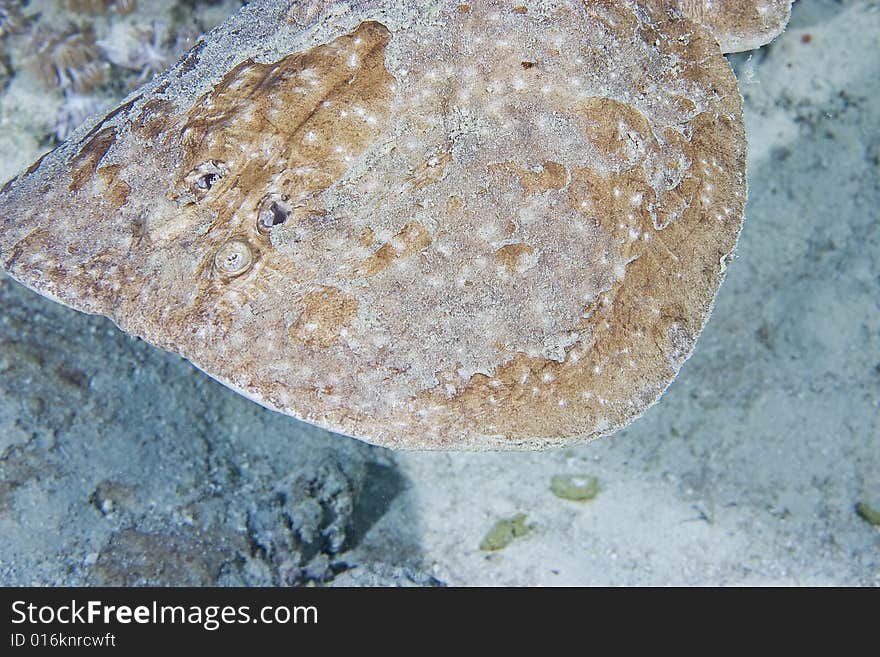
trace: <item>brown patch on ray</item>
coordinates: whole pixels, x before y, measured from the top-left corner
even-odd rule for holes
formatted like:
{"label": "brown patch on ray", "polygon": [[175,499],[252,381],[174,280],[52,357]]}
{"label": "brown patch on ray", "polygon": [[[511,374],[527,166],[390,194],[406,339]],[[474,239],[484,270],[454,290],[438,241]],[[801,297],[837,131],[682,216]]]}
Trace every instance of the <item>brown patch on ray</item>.
{"label": "brown patch on ray", "polygon": [[540,172],[534,172],[530,171],[523,173],[520,177],[520,182],[524,190],[528,194],[541,193],[552,190],[560,190],[566,185],[567,179],[567,172],[565,166],[555,162],[547,161],[543,163]]}
{"label": "brown patch on ray", "polygon": [[[248,60],[233,68],[213,90],[198,102],[190,113],[181,133],[186,152],[181,180],[198,164],[213,160],[235,164],[234,169],[213,195],[219,195],[234,187],[246,194],[251,190],[264,191],[272,177],[279,176],[280,187],[270,191],[304,197],[326,188],[338,179],[348,167],[347,157],[356,156],[376,138],[387,118],[394,80],[384,67],[384,50],[390,39],[390,32],[378,22],[364,22],[352,33],[305,52],[296,53],[269,65]],[[339,108],[351,108],[363,104],[364,117],[353,115],[349,121],[340,121]],[[253,135],[262,135],[261,148],[248,152],[254,144]],[[350,60],[357,63],[356,73],[348,64]]]}
{"label": "brown patch on ray", "polygon": [[299,317],[289,328],[290,337],[311,347],[327,348],[339,339],[342,329],[349,324],[356,314],[358,305],[354,298],[333,287],[323,287],[305,295],[303,299],[304,307]]}
{"label": "brown patch on ray", "polygon": [[116,141],[116,127],[109,126],[100,130],[81,146],[71,162],[71,180],[68,186],[69,190],[75,192],[81,190],[97,171],[99,163]]}
{"label": "brown patch on ray", "polygon": [[97,172],[107,190],[104,196],[108,201],[112,210],[117,210],[126,202],[131,191],[131,187],[124,181],[118,178],[119,171],[123,168],[121,164],[115,164],[99,167]]}
{"label": "brown patch on ray", "polygon": [[534,248],[530,245],[522,243],[515,243],[506,245],[497,250],[494,255],[495,260],[501,266],[505,268],[509,275],[514,275],[518,272],[520,268],[525,266],[527,257],[534,253]]}
{"label": "brown patch on ray", "polygon": [[561,190],[566,186],[568,179],[568,173],[565,166],[553,161],[546,161],[535,171],[509,162],[489,166],[490,171],[499,172],[505,175],[516,178],[527,195],[543,193],[553,190]]}
{"label": "brown patch on ray", "polygon": [[588,126],[586,134],[602,153],[610,155],[616,159],[619,165],[623,165],[640,155],[638,148],[634,148],[634,139],[630,138],[629,133],[634,133],[638,139],[650,138],[651,128],[646,117],[634,107],[610,98],[591,98],[578,108]]}
{"label": "brown patch on ray", "polygon": [[4,269],[10,271],[16,263],[20,260],[22,255],[35,249],[39,249],[44,248],[50,244],[52,237],[50,231],[44,228],[38,228],[31,231],[14,245],[9,254],[4,258]]}
{"label": "brown patch on ray", "polygon": [[440,182],[452,164],[452,155],[446,151],[430,158],[421,164],[413,173],[410,179],[415,189],[421,189],[428,185]]}
{"label": "brown patch on ray", "polygon": [[361,246],[368,247],[372,246],[375,242],[375,232],[370,228],[368,227],[363,230],[359,236],[358,240]]}
{"label": "brown patch on ray", "polygon": [[430,235],[426,229],[416,221],[407,223],[394,237],[391,242],[384,244],[355,268],[355,275],[369,277],[376,275],[386,269],[394,262],[412,255],[428,247],[432,240]]}
{"label": "brown patch on ray", "polygon": [[168,118],[174,114],[175,106],[171,101],[163,98],[153,98],[142,105],[139,113],[132,125],[132,129],[146,140],[156,139],[161,133],[169,129],[173,125]]}

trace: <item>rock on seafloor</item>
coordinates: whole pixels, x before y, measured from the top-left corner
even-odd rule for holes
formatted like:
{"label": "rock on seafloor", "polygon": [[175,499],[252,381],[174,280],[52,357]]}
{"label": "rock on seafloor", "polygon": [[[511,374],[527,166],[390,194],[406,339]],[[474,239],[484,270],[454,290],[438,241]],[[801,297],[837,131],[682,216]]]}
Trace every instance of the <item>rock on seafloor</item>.
{"label": "rock on seafloor", "polygon": [[215,378],[259,403],[340,433],[391,448],[537,448],[593,439],[627,424],[658,398],[693,349],[736,243],[745,199],[745,142],[737,83],[711,35],[664,3],[562,2],[510,7],[503,3],[440,3],[431,7],[400,0],[345,4],[254,2],[201,41],[179,63],[6,185],[0,196],[0,250],[5,270],[30,288],[77,309],[110,316],[122,329],[183,356]]}
{"label": "rock on seafloor", "polygon": [[419,566],[418,550],[405,533],[395,532],[394,549],[383,547],[381,518],[395,502],[406,484],[383,453],[355,441],[332,441],[324,431],[291,422],[215,385],[179,359],[161,357],[145,344],[127,337],[98,317],[82,318],[57,304],[35,306],[26,289],[0,280],[0,397],[0,536],[0,580],[6,585],[297,585],[353,582],[396,585],[436,583]]}

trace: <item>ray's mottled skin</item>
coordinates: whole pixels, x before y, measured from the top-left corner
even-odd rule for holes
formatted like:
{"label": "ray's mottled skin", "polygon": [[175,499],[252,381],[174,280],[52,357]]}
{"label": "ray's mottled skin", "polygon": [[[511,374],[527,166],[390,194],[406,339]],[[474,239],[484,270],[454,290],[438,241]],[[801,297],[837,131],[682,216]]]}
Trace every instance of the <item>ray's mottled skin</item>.
{"label": "ray's mottled skin", "polygon": [[702,24],[713,33],[723,52],[730,53],[751,50],[767,44],[782,33],[789,20],[793,0],[675,0],[680,11],[693,20]]}
{"label": "ray's mottled skin", "polygon": [[388,447],[442,449],[538,448],[594,439],[629,423],[657,399],[694,348],[737,240],[745,198],[745,145],[740,94],[712,35],[665,4],[591,1],[437,3],[428,10],[411,0],[348,3],[256,1],[205,39],[175,67],[5,186],[0,195],[0,255],[6,272],[40,293],[85,312],[106,314],[124,330],[183,356],[217,379],[261,404],[327,428]]}

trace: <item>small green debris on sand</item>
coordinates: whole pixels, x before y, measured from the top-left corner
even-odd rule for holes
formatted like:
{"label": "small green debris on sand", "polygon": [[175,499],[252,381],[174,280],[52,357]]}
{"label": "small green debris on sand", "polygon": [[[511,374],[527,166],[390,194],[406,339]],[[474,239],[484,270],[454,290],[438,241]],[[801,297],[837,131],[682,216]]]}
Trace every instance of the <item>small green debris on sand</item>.
{"label": "small green debris on sand", "polygon": [[486,535],[480,544],[479,549],[483,551],[496,551],[502,549],[508,545],[516,538],[522,537],[529,532],[529,528],[526,524],[526,514],[519,513],[510,518],[498,520]]}
{"label": "small green debris on sand", "polygon": [[551,480],[551,490],[557,497],[568,500],[581,502],[591,500],[596,497],[600,490],[599,481],[597,477],[584,475],[554,475]]}
{"label": "small green debris on sand", "polygon": [[880,510],[877,509],[864,502],[858,502],[855,507],[856,513],[866,522],[876,527],[880,527]]}

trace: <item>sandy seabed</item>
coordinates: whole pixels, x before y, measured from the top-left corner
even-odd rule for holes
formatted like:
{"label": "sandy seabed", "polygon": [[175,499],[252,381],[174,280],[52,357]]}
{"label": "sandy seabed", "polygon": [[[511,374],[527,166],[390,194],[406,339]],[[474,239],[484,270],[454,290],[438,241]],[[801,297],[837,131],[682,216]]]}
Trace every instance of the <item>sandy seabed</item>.
{"label": "sandy seabed", "polygon": [[[626,430],[582,448],[535,453],[393,453],[313,428],[249,403],[181,360],[124,335],[107,320],[80,314],[32,294],[7,278],[0,279],[0,584],[228,584],[669,585],[880,585],[880,530],[855,511],[859,502],[880,509],[880,59],[880,4],[871,0],[802,0],[795,4],[790,28],[768,48],[731,57],[744,95],[749,145],[749,198],[745,228],[711,320],[693,355],[663,399]],[[39,154],[54,100],[41,103],[39,81],[15,74],[0,94],[0,177],[9,177]],[[596,476],[602,490],[588,503],[554,496],[549,482],[555,475]],[[483,552],[479,544],[497,521],[522,513],[528,530],[499,551]]]}

